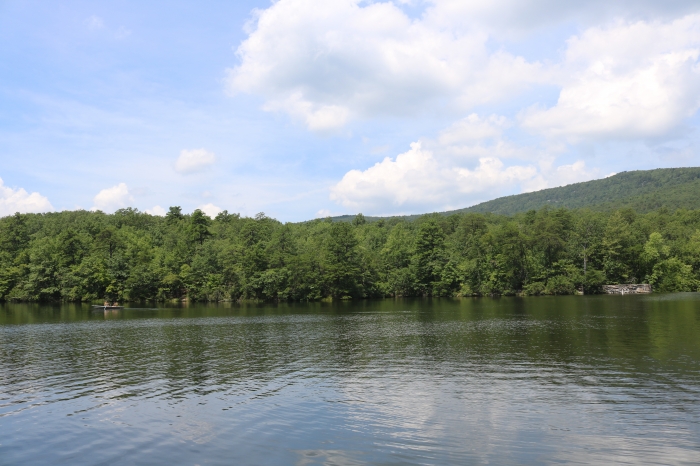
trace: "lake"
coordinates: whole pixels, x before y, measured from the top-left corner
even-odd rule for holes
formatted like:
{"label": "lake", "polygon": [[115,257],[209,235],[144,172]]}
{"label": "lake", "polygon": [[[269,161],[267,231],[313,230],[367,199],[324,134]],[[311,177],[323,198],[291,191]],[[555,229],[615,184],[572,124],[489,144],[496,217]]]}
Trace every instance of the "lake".
{"label": "lake", "polygon": [[0,304],[0,464],[414,464],[611,464],[700,464],[700,293],[666,295],[451,299],[408,299],[299,304],[224,304],[150,308],[135,303],[120,311],[94,312],[87,305]]}

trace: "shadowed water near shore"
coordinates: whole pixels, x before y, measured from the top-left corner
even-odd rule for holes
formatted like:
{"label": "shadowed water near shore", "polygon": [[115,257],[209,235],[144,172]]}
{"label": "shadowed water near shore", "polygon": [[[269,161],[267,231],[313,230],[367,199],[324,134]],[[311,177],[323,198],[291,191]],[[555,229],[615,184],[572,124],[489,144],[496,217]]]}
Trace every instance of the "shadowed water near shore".
{"label": "shadowed water near shore", "polygon": [[700,446],[700,293],[661,295],[478,299],[386,300],[331,303],[133,308],[109,312],[94,312],[89,306],[12,304],[0,305],[0,464],[175,464],[414,464],[671,463],[696,463]]}

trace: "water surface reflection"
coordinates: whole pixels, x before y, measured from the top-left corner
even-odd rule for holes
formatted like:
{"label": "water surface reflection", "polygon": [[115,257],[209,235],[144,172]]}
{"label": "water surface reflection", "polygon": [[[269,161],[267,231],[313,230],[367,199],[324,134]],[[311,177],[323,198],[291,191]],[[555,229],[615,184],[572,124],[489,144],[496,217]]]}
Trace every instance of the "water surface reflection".
{"label": "water surface reflection", "polygon": [[47,306],[8,304],[0,306],[0,463],[128,464],[133,463],[250,464],[479,463],[696,463],[700,443],[700,295],[677,295],[439,300],[395,300],[284,305],[232,305],[126,309],[118,312],[94,312],[86,305]]}

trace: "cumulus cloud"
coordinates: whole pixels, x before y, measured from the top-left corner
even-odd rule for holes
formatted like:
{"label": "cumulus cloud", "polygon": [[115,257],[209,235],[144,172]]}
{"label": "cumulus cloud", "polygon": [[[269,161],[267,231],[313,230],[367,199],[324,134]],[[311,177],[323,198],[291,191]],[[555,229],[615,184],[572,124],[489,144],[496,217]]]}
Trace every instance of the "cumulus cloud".
{"label": "cumulus cloud", "polygon": [[[345,207],[379,213],[460,207],[501,195],[555,186],[602,177],[602,172],[564,153],[582,140],[592,146],[601,141],[635,141],[672,135],[700,110],[700,6],[693,0],[646,0],[611,2],[604,0],[585,2],[548,0],[518,1],[433,0],[423,3],[422,14],[409,16],[403,8],[404,0],[368,2],[361,0],[280,0],[255,13],[247,27],[247,37],[236,50],[240,64],[228,70],[227,86],[230,93],[249,92],[264,98],[263,110],[287,113],[314,132],[338,129],[357,119],[427,115],[463,117],[432,138],[413,139],[410,150],[365,168],[347,172],[331,190],[331,198]],[[561,36],[558,48],[541,47],[541,41]],[[497,108],[508,116],[488,115]]]}
{"label": "cumulus cloud", "polygon": [[165,216],[167,212],[164,208],[158,205],[157,205],[150,209],[146,209],[146,211],[145,212],[151,215],[158,216]]}
{"label": "cumulus cloud", "polygon": [[603,177],[600,170],[595,168],[589,170],[584,161],[580,160],[573,163],[559,166],[552,166],[552,164],[547,162],[540,164],[538,174],[533,178],[525,181],[522,185],[522,192],[530,192],[539,190],[567,185],[599,178]]}
{"label": "cumulus cloud", "polygon": [[11,215],[17,212],[24,213],[35,213],[53,211],[54,209],[48,199],[37,192],[28,193],[25,189],[21,188],[15,189],[5,186],[3,181],[0,177],[0,217],[3,216]]}
{"label": "cumulus cloud", "polygon": [[307,128],[313,131],[324,131],[333,130],[343,126],[348,120],[350,113],[350,109],[341,105],[326,105],[319,103],[314,103],[305,99],[301,92],[298,91],[286,98],[268,101],[263,107],[264,110],[271,111],[283,111],[301,120],[306,124]]}
{"label": "cumulus cloud", "polygon": [[412,114],[431,106],[465,108],[503,98],[531,82],[541,82],[540,66],[503,51],[489,53],[486,44],[488,36],[478,31],[453,31],[422,20],[412,20],[397,6],[390,2],[366,3],[359,0],[342,0],[320,2],[311,0],[280,0],[268,8],[257,12],[248,37],[237,49],[240,65],[228,71],[228,85],[231,92],[252,92],[266,97],[265,109],[284,112],[302,120],[310,130],[326,130],[341,127],[353,117]]}
{"label": "cumulus cloud", "polygon": [[102,190],[94,197],[92,210],[100,210],[104,212],[112,212],[118,209],[127,207],[134,202],[134,198],[129,192],[127,185],[124,183],[119,183],[118,185],[108,188]]}
{"label": "cumulus cloud", "polygon": [[508,120],[496,115],[484,118],[473,114],[441,132],[436,140],[427,139],[412,143],[410,150],[393,158],[388,157],[364,170],[351,170],[331,189],[330,198],[350,210],[376,214],[403,213],[461,208],[500,196],[558,186],[600,177],[599,170],[588,169],[583,161],[556,166],[552,150],[544,151],[536,147],[527,148],[517,147],[505,139],[501,132],[509,125]]}
{"label": "cumulus cloud", "polygon": [[[410,18],[396,2],[365,2],[358,0],[280,0],[263,10],[257,10],[248,28],[249,35],[236,50],[241,63],[228,71],[227,85],[231,92],[251,92],[265,97],[264,110],[282,111],[303,122],[312,131],[326,131],[342,127],[355,118],[414,115],[421,112],[446,110],[462,112],[519,94],[537,84],[559,87],[559,102],[549,109],[540,105],[535,95],[523,100],[523,105],[536,104],[521,114],[521,125],[547,137],[565,137],[573,143],[587,137],[628,139],[664,135],[700,109],[700,14],[692,13],[678,19],[671,16],[699,10],[697,3],[689,0],[620,2],[597,0],[590,2],[539,0],[531,2],[500,0],[492,2],[432,0],[420,18]],[[507,47],[492,48],[488,41],[515,28],[529,30],[558,21],[583,17],[607,24],[588,28],[566,41],[564,55],[540,64],[508,52]],[[611,22],[613,17],[631,19]],[[656,20],[641,19],[652,15]]]}
{"label": "cumulus cloud", "polygon": [[216,158],[215,154],[202,148],[203,149],[182,150],[175,164],[176,171],[182,174],[189,174],[202,171],[216,162]]}
{"label": "cumulus cloud", "polygon": [[409,151],[399,155],[394,159],[387,157],[382,161],[365,170],[350,170],[331,190],[331,199],[353,210],[372,212],[408,212],[434,208],[446,209],[462,207],[479,200],[485,200],[485,196],[502,191],[505,185],[509,187],[535,178],[538,172],[534,166],[512,166],[506,167],[500,159],[493,157],[481,157],[474,168],[463,167],[451,160],[440,160],[432,151],[423,149],[421,142],[413,142]]}
{"label": "cumulus cloud", "polygon": [[504,116],[494,115],[484,118],[479,117],[475,112],[465,118],[456,122],[446,129],[440,132],[438,140],[442,145],[451,145],[467,143],[480,140],[500,137],[504,129],[509,126],[509,122]]}
{"label": "cumulus cloud", "polygon": [[350,170],[331,190],[330,199],[352,210],[376,214],[412,213],[433,210],[447,210],[465,207],[503,195],[532,191],[600,178],[600,170],[588,169],[582,160],[572,164],[553,167],[540,167],[535,164],[506,166],[501,159],[494,157],[481,157],[473,168],[465,167],[450,161],[441,161],[432,151],[424,150],[419,142],[411,143],[411,149],[393,159],[388,157],[366,170]]}
{"label": "cumulus cloud", "polygon": [[607,28],[594,27],[569,40],[564,61],[558,68],[562,87],[557,104],[549,109],[533,108],[523,114],[522,126],[554,137],[563,136],[574,142],[587,138],[644,138],[664,135],[700,109],[700,15],[690,15],[670,22],[652,22],[618,23]]}
{"label": "cumulus cloud", "polygon": [[211,203],[209,203],[198,206],[198,209],[205,213],[208,217],[214,218],[218,213],[222,212],[222,209],[215,205]]}

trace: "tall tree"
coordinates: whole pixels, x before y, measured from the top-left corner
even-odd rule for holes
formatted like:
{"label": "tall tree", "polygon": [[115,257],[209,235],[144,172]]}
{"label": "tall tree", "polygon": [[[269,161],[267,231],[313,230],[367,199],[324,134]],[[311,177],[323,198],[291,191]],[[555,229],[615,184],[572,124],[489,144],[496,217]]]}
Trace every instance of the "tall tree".
{"label": "tall tree", "polygon": [[330,293],[333,297],[340,297],[356,295],[358,291],[358,282],[360,278],[360,268],[358,250],[358,240],[350,224],[343,222],[337,222],[330,225],[326,242],[326,272],[328,280]]}
{"label": "tall tree", "polygon": [[182,210],[180,206],[171,206],[165,216],[168,224],[172,224],[176,223],[183,218]]}
{"label": "tall tree", "polygon": [[209,231],[209,227],[211,224],[211,219],[199,209],[196,209],[192,214],[190,220],[190,232],[193,239],[201,245],[205,240],[211,236],[211,232]]}
{"label": "tall tree", "polygon": [[434,220],[428,220],[419,227],[415,243],[414,260],[414,264],[417,283],[423,294],[428,295],[432,295],[434,289],[440,280],[443,268],[447,260],[445,253],[445,234],[439,224]]}

